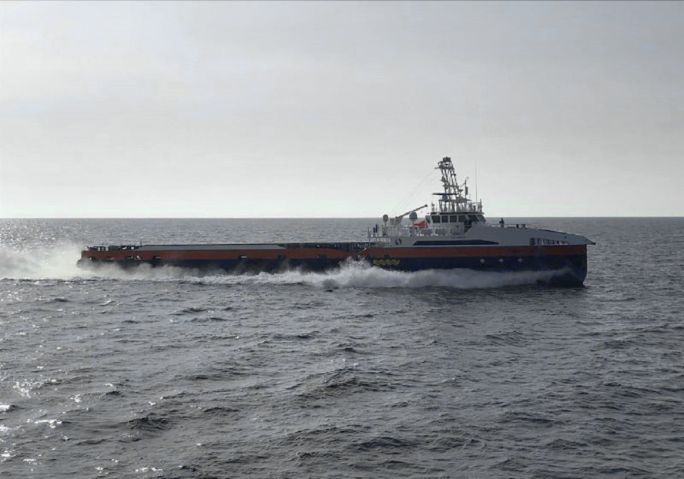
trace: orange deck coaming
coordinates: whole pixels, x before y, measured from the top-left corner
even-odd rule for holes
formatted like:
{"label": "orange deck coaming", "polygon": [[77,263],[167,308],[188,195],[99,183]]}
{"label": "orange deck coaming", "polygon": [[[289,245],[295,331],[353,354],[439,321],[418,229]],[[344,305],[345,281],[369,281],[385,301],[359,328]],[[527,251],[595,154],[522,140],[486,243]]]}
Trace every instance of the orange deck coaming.
{"label": "orange deck coaming", "polygon": [[328,248],[310,248],[259,250],[242,249],[232,250],[170,250],[148,251],[126,250],[104,251],[87,251],[83,253],[83,257],[90,257],[102,260],[112,260],[139,259],[145,261],[151,261],[157,258],[161,260],[238,260],[241,256],[245,256],[249,259],[293,259],[297,260],[316,259],[324,256],[329,259],[343,259],[354,256],[405,258],[418,257],[464,257],[541,256],[586,255],[586,245],[559,245],[557,246],[525,246],[503,247],[496,246],[420,247],[389,248],[373,247],[357,253]]}
{"label": "orange deck coaming", "polygon": [[294,259],[310,259],[322,256],[333,259],[343,259],[353,255],[349,252],[333,249],[317,248],[309,249],[278,249],[266,250],[262,249],[254,250],[247,249],[225,250],[150,250],[144,251],[130,250],[102,251],[86,252],[86,256],[106,260],[124,260],[128,258],[139,258],[144,261],[151,261],[157,258],[161,260],[238,260],[241,256],[245,256],[249,259],[271,259],[276,260],[281,258]]}

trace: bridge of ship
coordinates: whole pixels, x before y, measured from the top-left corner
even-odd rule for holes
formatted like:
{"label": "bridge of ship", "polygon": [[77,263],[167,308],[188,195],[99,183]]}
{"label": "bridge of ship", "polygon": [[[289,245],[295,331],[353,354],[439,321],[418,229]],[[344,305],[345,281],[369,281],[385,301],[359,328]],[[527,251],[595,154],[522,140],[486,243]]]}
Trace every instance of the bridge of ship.
{"label": "bridge of ship", "polygon": [[[417,211],[427,207],[427,205],[416,208],[394,218],[384,215],[382,225],[377,224],[368,231],[369,241],[388,242],[393,238],[404,236],[418,237],[423,236],[457,236],[465,234],[473,225],[486,223],[482,208],[482,202],[472,200],[469,196],[469,189],[466,180],[459,184],[453,164],[449,157],[444,157],[438,164],[437,168],[440,172],[443,191],[432,194],[437,197],[437,204],[433,203],[430,211],[422,221],[418,221]],[[403,219],[409,214],[409,225],[403,225]]]}
{"label": "bridge of ship", "polygon": [[474,224],[487,224],[484,215],[478,205],[473,203],[473,207],[449,212],[441,211],[431,211],[423,220],[411,219],[409,223],[405,224],[401,221],[391,220],[376,225],[368,231],[369,239],[379,242],[388,242],[397,237],[414,237],[455,236],[464,235]]}

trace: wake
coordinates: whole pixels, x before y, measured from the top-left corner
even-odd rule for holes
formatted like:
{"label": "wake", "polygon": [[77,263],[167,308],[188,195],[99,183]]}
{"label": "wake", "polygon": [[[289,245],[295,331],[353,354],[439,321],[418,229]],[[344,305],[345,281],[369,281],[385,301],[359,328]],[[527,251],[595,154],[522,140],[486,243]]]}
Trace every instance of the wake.
{"label": "wake", "polygon": [[18,250],[0,246],[0,280],[60,280],[64,281],[87,280],[143,281],[154,282],[184,282],[200,284],[251,285],[306,285],[326,289],[349,288],[415,288],[438,287],[458,289],[480,289],[535,284],[540,281],[548,281],[556,272],[552,271],[504,272],[484,272],[465,269],[443,270],[427,270],[415,272],[392,271],[373,267],[364,262],[349,262],[336,269],[326,272],[308,272],[293,270],[277,273],[232,274],[221,272],[202,272],[197,270],[167,266],[153,267],[145,265],[125,270],[115,265],[104,265],[91,269],[79,268],[76,263],[80,256],[80,246],[72,244],[63,244],[36,250]]}

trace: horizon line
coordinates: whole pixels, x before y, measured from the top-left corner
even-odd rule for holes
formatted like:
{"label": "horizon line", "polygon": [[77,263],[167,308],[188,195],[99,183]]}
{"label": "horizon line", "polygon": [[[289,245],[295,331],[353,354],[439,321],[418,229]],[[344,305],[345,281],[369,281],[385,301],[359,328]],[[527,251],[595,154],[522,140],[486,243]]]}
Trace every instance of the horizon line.
{"label": "horizon line", "polygon": [[[266,220],[285,219],[289,220],[308,219],[377,219],[380,217],[352,216],[266,216],[261,217],[249,216],[195,216],[191,217],[183,216],[102,216],[98,217],[82,216],[48,216],[44,217],[38,216],[19,216],[15,217],[0,217],[0,220],[57,220],[76,219],[89,220],[112,219],[142,220],[163,219],[192,219],[243,220]],[[660,218],[684,218],[684,215],[638,216],[608,216],[604,215],[592,216],[546,216],[487,215],[492,218],[521,218],[544,219],[561,219],[565,218],[570,219],[611,219],[616,218],[629,219]]]}

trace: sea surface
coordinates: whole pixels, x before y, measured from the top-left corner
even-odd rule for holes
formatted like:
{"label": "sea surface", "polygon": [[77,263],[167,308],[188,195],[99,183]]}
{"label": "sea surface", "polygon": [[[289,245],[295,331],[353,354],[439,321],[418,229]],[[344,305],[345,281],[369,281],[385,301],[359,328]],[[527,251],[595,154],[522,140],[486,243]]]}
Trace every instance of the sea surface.
{"label": "sea surface", "polygon": [[204,275],[175,268],[85,271],[76,268],[80,248],[87,244],[317,240],[364,240],[371,219],[194,220],[160,219],[0,220],[0,478],[122,477],[139,478],[281,477],[362,478],[429,477],[459,478],[684,477],[684,218],[585,219],[507,219],[585,235],[598,243],[589,250],[589,274],[584,288],[552,289],[529,285],[530,275],[460,272],[393,273],[353,264],[325,274]]}

